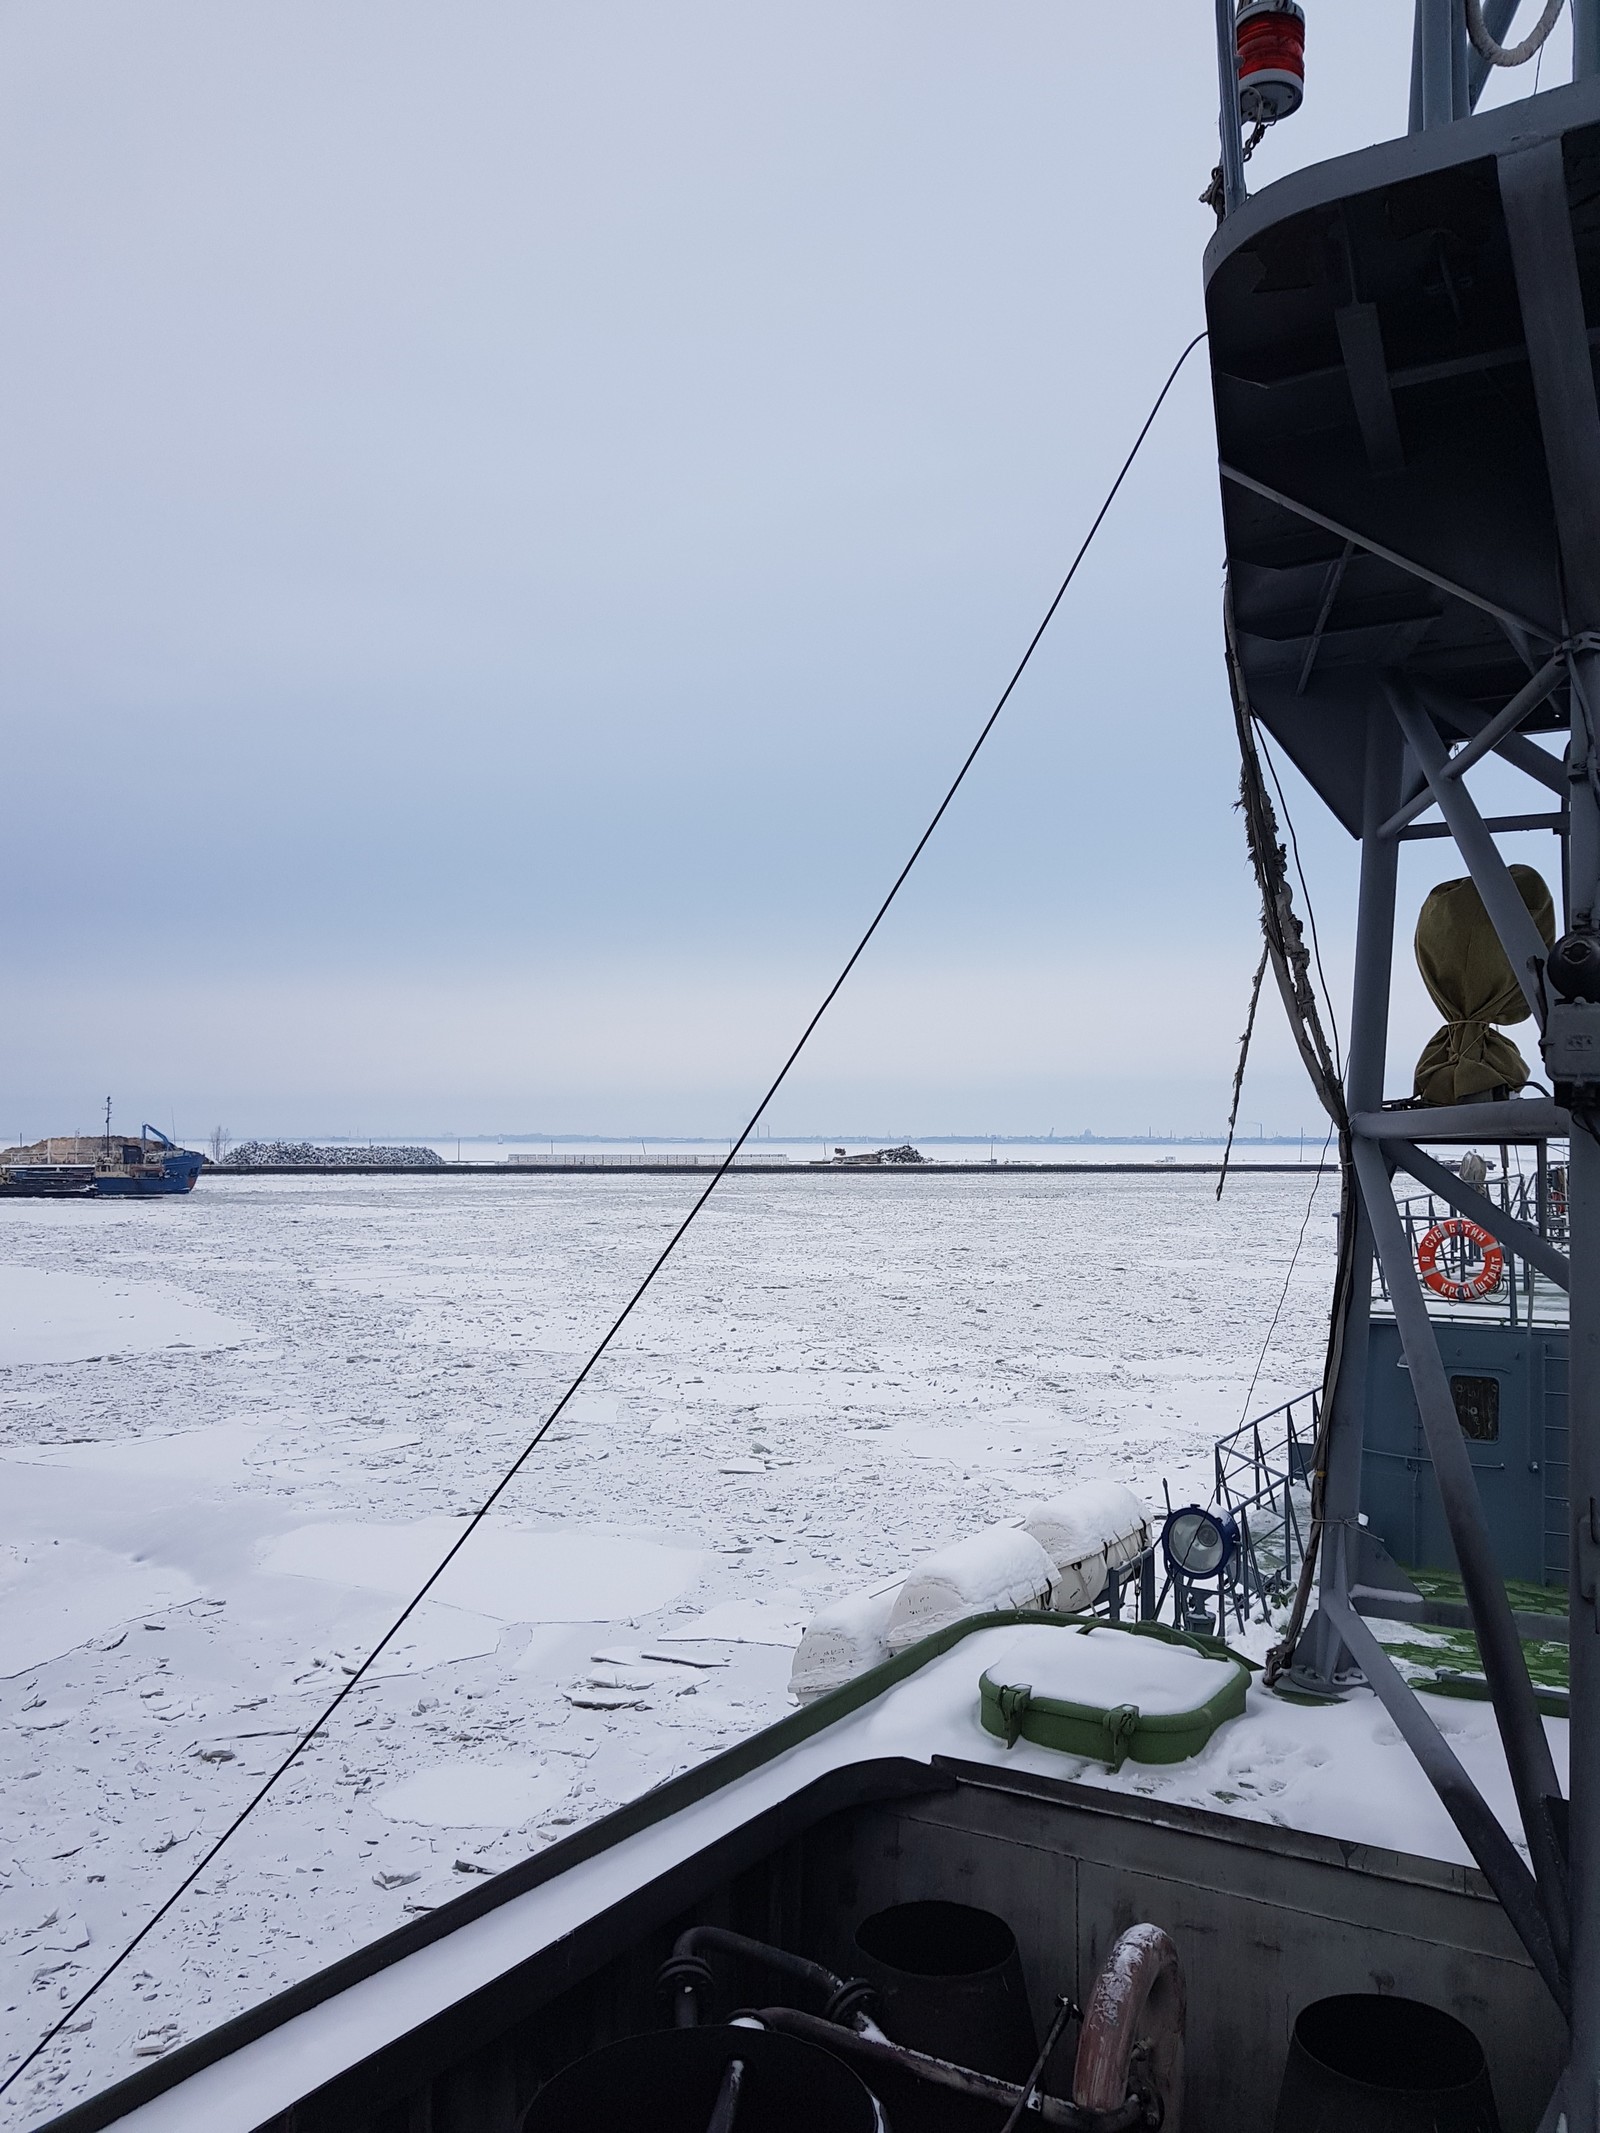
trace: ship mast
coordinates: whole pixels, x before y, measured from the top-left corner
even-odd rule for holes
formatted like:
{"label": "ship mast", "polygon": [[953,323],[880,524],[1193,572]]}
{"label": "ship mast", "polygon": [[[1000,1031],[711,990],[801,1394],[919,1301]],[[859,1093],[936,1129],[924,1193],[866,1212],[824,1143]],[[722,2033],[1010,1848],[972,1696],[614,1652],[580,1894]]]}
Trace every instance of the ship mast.
{"label": "ship mast", "polygon": [[[1249,198],[1240,102],[1244,8],[1216,0],[1222,153],[1206,279],[1229,570],[1229,656],[1246,753],[1268,735],[1360,845],[1359,897],[1345,1082],[1331,1093],[1345,1164],[1344,1287],[1322,1417],[1317,1605],[1294,1654],[1294,1678],[1332,1694],[1366,1680],[1421,1764],[1570,2024],[1570,2057],[1545,2127],[1600,2133],[1600,746],[1600,421],[1592,351],[1600,335],[1600,236],[1586,210],[1600,180],[1600,0],[1572,0],[1573,81],[1489,114],[1476,109],[1493,67],[1519,63],[1509,38],[1517,0],[1416,0],[1408,136],[1300,172]],[[1521,998],[1554,1097],[1507,1085],[1428,1105],[1388,1090],[1390,987],[1397,942],[1400,845],[1435,838],[1471,884]],[[1470,1626],[1476,1635],[1522,1823],[1524,1858],[1369,1625],[1371,1618]],[[1425,1286],[1395,1179],[1497,1244],[1510,1271],[1508,1324],[1465,1321]],[[1570,1655],[1570,1795],[1563,1797],[1523,1648],[1526,1635],[1567,1637]],[[1547,939],[1499,840],[1532,829],[1550,836],[1559,940]],[[1533,1207],[1502,1174],[1498,1198],[1428,1151],[1498,1144],[1531,1154],[1539,1187]],[[1489,753],[1530,781],[1529,811],[1486,819],[1466,779]],[[1409,1576],[1431,1517],[1459,1576],[1465,1606],[1438,1600]],[[1564,1611],[1515,1613],[1506,1590],[1519,1547],[1536,1549],[1535,1582],[1567,1581]],[[1567,1140],[1565,1233],[1550,1212],[1550,1141]],[[1397,1398],[1410,1416],[1406,1456],[1378,1441]],[[1484,1374],[1493,1376],[1500,1445],[1480,1444]],[[1530,49],[1548,35],[1559,7],[1526,8]],[[1536,1321],[1535,1289],[1567,1310]]]}

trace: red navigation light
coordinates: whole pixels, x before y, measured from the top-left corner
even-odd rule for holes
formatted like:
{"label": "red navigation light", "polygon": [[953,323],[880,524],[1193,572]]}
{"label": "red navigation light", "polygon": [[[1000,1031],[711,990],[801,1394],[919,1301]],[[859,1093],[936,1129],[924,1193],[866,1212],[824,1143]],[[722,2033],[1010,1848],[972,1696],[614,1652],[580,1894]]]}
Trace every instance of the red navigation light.
{"label": "red navigation light", "polygon": [[1236,46],[1241,120],[1249,124],[1270,124],[1297,111],[1304,97],[1305,17],[1296,0],[1242,0],[1236,19]]}

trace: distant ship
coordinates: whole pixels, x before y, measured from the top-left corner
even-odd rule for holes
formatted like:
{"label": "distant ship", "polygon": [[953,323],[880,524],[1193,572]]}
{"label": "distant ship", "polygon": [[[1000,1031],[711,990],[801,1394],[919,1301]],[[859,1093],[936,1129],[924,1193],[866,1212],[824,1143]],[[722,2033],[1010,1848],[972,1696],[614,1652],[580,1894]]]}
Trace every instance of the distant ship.
{"label": "distant ship", "polygon": [[191,1191],[206,1159],[195,1151],[180,1147],[147,1122],[136,1139],[110,1134],[55,1137],[0,1152],[0,1196],[57,1197],[171,1194]]}

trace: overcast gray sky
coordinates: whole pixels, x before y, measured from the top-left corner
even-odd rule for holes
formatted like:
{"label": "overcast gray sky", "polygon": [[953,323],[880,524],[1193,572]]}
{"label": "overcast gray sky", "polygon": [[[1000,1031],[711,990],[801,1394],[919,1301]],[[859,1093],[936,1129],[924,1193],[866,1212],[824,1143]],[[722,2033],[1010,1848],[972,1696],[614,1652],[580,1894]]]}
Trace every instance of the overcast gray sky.
{"label": "overcast gray sky", "polygon": [[[110,1089],[122,1116],[247,1131],[732,1130],[888,883],[1026,640],[1163,375],[1201,319],[1202,191],[1216,150],[1210,1],[987,0],[756,1],[6,0],[0,11],[0,673],[6,711],[0,918],[9,983],[0,1069],[0,1134],[87,1124]],[[977,774],[773,1117],[785,1130],[1201,1130],[1221,1120],[1256,942],[1218,640],[1220,540],[1204,358],[1197,356]],[[1410,7],[1400,0],[1310,0],[1310,102],[1251,166],[1257,179],[1403,128]],[[1273,1016],[1244,1108],[1272,1128],[1314,1119]],[[1334,952],[1346,935],[1351,853],[1301,806]],[[1401,1053],[1432,1026],[1413,978],[1400,1000]]]}

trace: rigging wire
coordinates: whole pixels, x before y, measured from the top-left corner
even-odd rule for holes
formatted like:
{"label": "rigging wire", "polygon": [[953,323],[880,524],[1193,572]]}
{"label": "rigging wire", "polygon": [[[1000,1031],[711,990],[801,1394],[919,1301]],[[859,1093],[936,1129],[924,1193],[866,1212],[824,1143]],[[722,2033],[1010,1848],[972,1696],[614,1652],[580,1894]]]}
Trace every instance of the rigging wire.
{"label": "rigging wire", "polygon": [[1297,877],[1306,909],[1315,964],[1332,1035],[1334,1061],[1339,1080],[1343,1079],[1341,1042],[1337,1016],[1323,964],[1314,909],[1301,859],[1294,825],[1270,747],[1263,731],[1261,738],[1261,751],[1267,765],[1278,800],[1282,818],[1287,829]]}
{"label": "rigging wire", "polygon": [[1324,1172],[1323,1168],[1336,1128],[1330,1123],[1296,1242],[1288,1264],[1278,1302],[1267,1330],[1245,1398],[1240,1420],[1242,1426],[1248,1420],[1258,1381],[1280,1319],[1303,1245]]}
{"label": "rigging wire", "polygon": [[1334,1288],[1312,1467],[1311,1522],[1290,1614],[1278,1642],[1268,1654],[1263,1681],[1270,1688],[1293,1659],[1309,1605],[1320,1546],[1325,1469],[1335,1396],[1345,1363],[1344,1335],[1357,1277],[1355,1241],[1358,1194],[1345,1095],[1319,1009],[1303,927],[1292,902],[1286,853],[1261,760],[1261,739],[1241,668],[1230,584],[1224,603],[1230,684],[1241,763],[1240,791],[1250,855],[1262,896],[1262,923],[1295,1045],[1338,1138],[1341,1197]]}
{"label": "rigging wire", "polygon": [[1225,1145],[1217,1183],[1215,1197],[1220,1202],[1228,1178],[1247,1065],[1263,983],[1270,956],[1270,945],[1264,940],[1251,988],[1245,1028],[1240,1039],[1240,1047],[1233,1080],[1231,1103]]}
{"label": "rigging wire", "polygon": [[807,1023],[738,1137],[553,1409],[380,1639],[190,1871],[0,2083],[2,2097],[150,1935],[214,1861],[234,1835],[332,1719],[479,1528],[591,1374],[677,1248],[753,1133],[823,1018],[859,962],[969,774],[1046,633],[1190,354],[1208,337],[1203,329],[1187,343],[1168,373],[1039,624],[936,809],[862,935]]}

